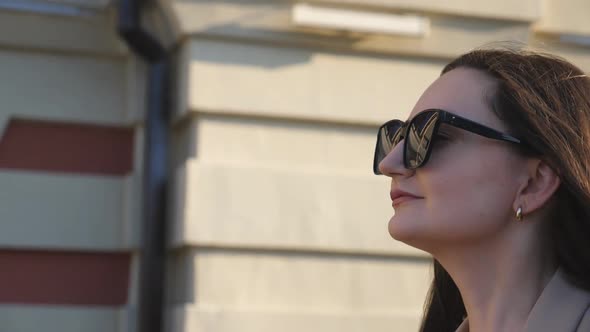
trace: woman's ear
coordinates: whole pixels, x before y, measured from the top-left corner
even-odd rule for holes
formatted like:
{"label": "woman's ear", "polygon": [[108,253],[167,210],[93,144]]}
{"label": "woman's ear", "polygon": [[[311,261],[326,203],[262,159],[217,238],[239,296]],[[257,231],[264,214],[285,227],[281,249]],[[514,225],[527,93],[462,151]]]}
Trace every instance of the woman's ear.
{"label": "woman's ear", "polygon": [[522,214],[525,215],[530,214],[538,210],[547,204],[560,185],[561,181],[557,173],[545,162],[539,159],[527,159],[527,170],[528,176],[519,189],[514,205],[515,212],[520,206],[522,209]]}

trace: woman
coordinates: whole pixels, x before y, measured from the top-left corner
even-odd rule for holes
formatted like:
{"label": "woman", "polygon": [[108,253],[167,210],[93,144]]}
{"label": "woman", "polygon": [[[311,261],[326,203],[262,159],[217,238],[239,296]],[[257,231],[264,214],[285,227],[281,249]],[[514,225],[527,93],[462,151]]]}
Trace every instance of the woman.
{"label": "woman", "polygon": [[389,233],[394,238],[430,253],[434,259],[434,279],[426,302],[421,331],[553,331],[590,331],[590,79],[580,69],[558,57],[522,50],[486,49],[472,51],[454,60],[443,69],[442,74],[421,96],[406,123],[393,119],[379,129],[373,172],[391,177],[391,196],[395,214],[389,222]]}

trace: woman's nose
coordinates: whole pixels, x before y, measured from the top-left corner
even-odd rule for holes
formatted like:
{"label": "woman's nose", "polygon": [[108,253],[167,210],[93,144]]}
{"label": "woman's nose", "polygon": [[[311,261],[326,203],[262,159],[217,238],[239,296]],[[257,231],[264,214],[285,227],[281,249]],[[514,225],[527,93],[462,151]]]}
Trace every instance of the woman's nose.
{"label": "woman's nose", "polygon": [[410,170],[406,169],[404,165],[403,158],[403,152],[404,140],[401,140],[394,148],[394,149],[387,154],[379,164],[379,169],[382,174],[387,176],[392,177],[396,175],[407,175],[411,173]]}

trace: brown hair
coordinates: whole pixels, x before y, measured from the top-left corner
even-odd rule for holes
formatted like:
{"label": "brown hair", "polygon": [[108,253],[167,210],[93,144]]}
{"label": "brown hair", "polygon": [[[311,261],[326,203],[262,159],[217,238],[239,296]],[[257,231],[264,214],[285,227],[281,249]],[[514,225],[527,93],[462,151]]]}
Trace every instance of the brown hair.
{"label": "brown hair", "polygon": [[[496,89],[490,97],[491,110],[507,125],[511,134],[525,140],[528,147],[521,152],[537,156],[549,164],[560,175],[561,183],[554,197],[556,204],[550,221],[552,245],[557,262],[571,282],[582,288],[590,290],[590,78],[579,68],[557,56],[523,49],[494,48],[474,50],[455,59],[443,69],[442,74],[459,67],[466,67],[480,70],[497,79]],[[466,313],[458,288],[444,268],[435,259],[434,264],[434,278],[425,305],[425,311],[420,331],[454,331],[461,322]]]}

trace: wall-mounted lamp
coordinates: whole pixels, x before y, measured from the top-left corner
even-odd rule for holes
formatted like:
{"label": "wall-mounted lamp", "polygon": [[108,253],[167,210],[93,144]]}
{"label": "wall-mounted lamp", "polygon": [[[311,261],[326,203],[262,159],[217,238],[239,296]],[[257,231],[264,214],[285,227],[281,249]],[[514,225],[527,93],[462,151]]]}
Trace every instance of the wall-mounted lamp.
{"label": "wall-mounted lamp", "polygon": [[361,32],[402,35],[420,37],[424,36],[428,33],[430,26],[430,22],[428,18],[414,15],[402,15],[355,10],[327,7],[300,3],[294,5],[292,9],[292,20],[294,24],[302,26]]}

